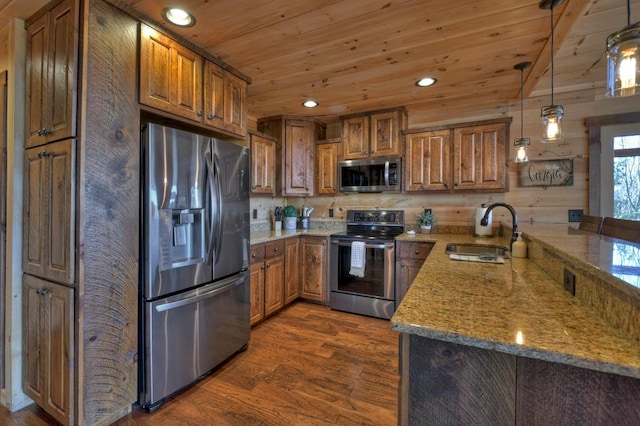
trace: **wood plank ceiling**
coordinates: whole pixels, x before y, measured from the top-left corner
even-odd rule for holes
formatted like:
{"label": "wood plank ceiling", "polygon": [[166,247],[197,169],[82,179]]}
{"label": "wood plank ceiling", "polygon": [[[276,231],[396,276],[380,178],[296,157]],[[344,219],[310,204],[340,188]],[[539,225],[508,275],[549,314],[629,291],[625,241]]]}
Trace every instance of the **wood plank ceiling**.
{"label": "wood plank ceiling", "polygon": [[[147,17],[159,26],[168,28],[251,78],[248,97],[249,115],[256,118],[281,114],[312,115],[329,119],[339,115],[402,105],[424,109],[503,105],[519,97],[520,75],[513,67],[517,62],[530,61],[535,65],[525,72],[525,96],[548,95],[550,84],[550,11],[538,7],[538,0],[310,0],[306,1],[264,0],[109,0]],[[626,0],[567,0],[555,9],[555,92],[605,86],[604,52],[606,36],[626,26]],[[196,15],[196,25],[186,29],[170,27],[160,19],[160,10],[178,4]],[[417,88],[413,82],[424,76],[434,76],[439,82],[431,88]],[[632,23],[640,19],[640,0],[632,0]],[[300,106],[307,97],[317,100],[321,105],[311,111]],[[13,0],[23,3],[42,3],[42,0]]]}

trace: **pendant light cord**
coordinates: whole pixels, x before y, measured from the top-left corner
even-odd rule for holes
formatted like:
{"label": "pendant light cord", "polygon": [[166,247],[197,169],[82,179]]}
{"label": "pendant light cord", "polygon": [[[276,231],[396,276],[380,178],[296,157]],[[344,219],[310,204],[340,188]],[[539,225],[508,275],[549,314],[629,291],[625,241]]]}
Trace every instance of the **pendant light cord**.
{"label": "pendant light cord", "polygon": [[554,24],[553,5],[552,3],[550,8],[551,24],[551,106],[555,105],[554,102]]}
{"label": "pendant light cord", "polygon": [[627,22],[627,26],[631,26],[631,5],[630,7],[631,1],[629,0],[627,0],[627,18],[628,16]]}
{"label": "pendant light cord", "polygon": [[521,76],[521,115],[521,139],[524,139],[523,132],[524,123],[523,118],[523,111],[524,101],[523,86],[524,82],[523,78],[524,68],[520,68]]}

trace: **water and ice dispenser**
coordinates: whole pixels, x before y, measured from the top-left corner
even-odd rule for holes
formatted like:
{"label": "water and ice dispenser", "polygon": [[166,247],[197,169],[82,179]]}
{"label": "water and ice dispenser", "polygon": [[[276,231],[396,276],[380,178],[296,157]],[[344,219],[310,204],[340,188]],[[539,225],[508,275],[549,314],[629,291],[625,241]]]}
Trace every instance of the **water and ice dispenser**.
{"label": "water and ice dispenser", "polygon": [[204,262],[206,254],[205,227],[204,209],[160,209],[160,270],[166,270],[199,263]]}

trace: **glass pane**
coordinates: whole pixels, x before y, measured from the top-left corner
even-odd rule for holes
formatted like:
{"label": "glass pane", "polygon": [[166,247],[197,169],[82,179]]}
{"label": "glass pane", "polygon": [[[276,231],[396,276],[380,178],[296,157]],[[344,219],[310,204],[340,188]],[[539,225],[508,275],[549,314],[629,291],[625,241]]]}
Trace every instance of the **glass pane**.
{"label": "glass pane", "polygon": [[640,156],[629,156],[625,157],[614,157],[614,187],[613,214],[615,218],[635,220],[640,220]]}
{"label": "glass pane", "polygon": [[614,150],[621,149],[640,148],[640,135],[631,135],[629,136],[619,136],[614,138]]}

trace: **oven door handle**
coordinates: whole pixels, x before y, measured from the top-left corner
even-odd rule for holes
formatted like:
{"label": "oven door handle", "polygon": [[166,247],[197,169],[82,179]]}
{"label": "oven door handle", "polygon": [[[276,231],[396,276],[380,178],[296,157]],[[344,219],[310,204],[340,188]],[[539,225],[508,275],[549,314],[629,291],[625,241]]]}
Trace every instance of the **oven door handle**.
{"label": "oven door handle", "polygon": [[[365,248],[376,249],[391,249],[395,248],[395,244],[391,243],[381,244],[369,244],[365,243]],[[341,241],[333,240],[332,239],[331,244],[339,246],[350,247],[352,242],[350,241]]]}

